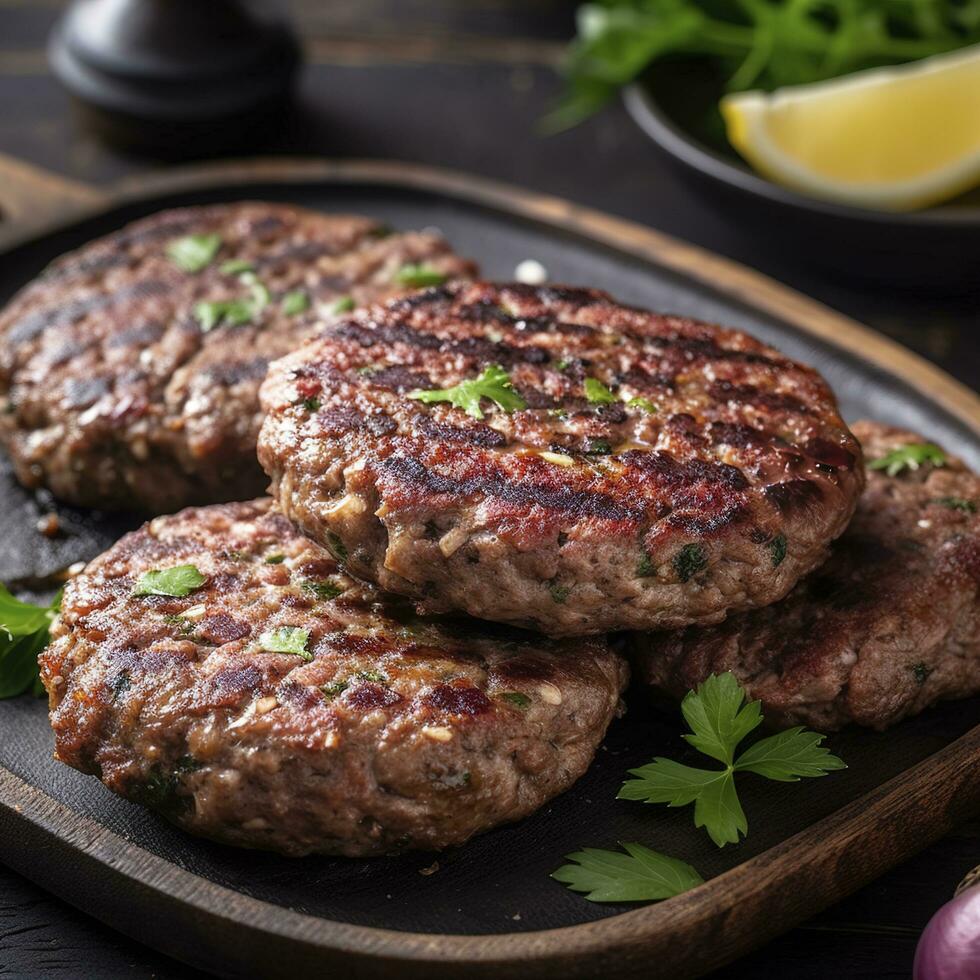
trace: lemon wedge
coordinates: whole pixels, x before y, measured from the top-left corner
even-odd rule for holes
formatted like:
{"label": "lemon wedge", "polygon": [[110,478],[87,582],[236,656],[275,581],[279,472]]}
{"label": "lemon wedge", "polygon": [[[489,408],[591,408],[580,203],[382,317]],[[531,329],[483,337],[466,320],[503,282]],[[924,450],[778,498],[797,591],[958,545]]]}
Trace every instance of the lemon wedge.
{"label": "lemon wedge", "polygon": [[773,181],[815,196],[867,208],[900,211],[922,207],[950,198],[980,182],[980,46],[975,46],[896,67],[867,70],[825,82],[781,89],[771,94],[753,91],[725,96],[720,103],[730,142],[757,171]]}

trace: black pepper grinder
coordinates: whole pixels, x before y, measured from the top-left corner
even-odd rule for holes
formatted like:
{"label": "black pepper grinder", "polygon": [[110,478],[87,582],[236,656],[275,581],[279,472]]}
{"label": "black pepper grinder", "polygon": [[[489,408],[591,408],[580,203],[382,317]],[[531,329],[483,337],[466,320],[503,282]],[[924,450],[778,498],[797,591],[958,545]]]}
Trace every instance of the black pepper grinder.
{"label": "black pepper grinder", "polygon": [[51,34],[49,52],[52,70],[76,98],[101,133],[118,143],[180,157],[199,156],[256,144],[255,136],[268,131],[262,124],[281,114],[300,62],[300,49],[293,31],[271,3],[262,4],[246,0],[74,0]]}

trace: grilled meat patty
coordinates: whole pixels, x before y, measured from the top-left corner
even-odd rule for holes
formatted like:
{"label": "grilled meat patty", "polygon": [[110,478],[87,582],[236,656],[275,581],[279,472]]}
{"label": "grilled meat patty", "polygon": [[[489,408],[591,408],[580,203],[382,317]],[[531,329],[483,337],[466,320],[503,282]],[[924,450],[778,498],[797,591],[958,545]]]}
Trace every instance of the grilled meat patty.
{"label": "grilled meat patty", "polygon": [[[732,616],[719,626],[634,636],[634,665],[637,678],[678,699],[711,674],[732,670],[753,699],[760,699],[769,720],[783,727],[802,723],[823,730],[834,730],[852,722],[881,730],[942,700],[980,693],[980,479],[951,456],[941,468],[927,464],[889,476],[884,470],[870,469],[867,488],[849,528],[834,546],[831,560],[800,583],[783,601],[763,609]],[[898,447],[926,442],[919,435],[872,422],[858,422],[853,428],[869,460],[880,459]]]}
{"label": "grilled meat patty", "polygon": [[186,504],[248,498],[264,490],[266,481],[254,457],[259,422],[257,392],[269,361],[291,351],[339,298],[358,303],[409,289],[402,269],[422,263],[427,279],[471,275],[475,267],[455,257],[441,238],[423,233],[388,234],[383,226],[368,218],[326,215],[282,204],[238,203],[167,211],[142,220],[59,259],[0,312],[0,438],[9,450],[19,479],[28,487],[46,486],[62,499],[81,505],[162,513]]}
{"label": "grilled meat patty", "polygon": [[828,545],[846,526],[863,483],[860,448],[840,418],[833,395],[821,376],[742,333],[628,307],[595,290],[478,283],[438,288],[368,309],[326,326],[316,340],[273,365],[261,394],[266,415],[258,450],[282,509],[302,530],[331,549],[353,574],[417,599],[430,611],[455,608],[480,617],[563,635],[717,622],[729,611],[772,603],[826,557]]}
{"label": "grilled meat patty", "polygon": [[[229,843],[296,854],[372,855],[409,848],[440,848],[460,843],[481,830],[525,816],[572,784],[587,768],[617,707],[628,669],[602,639],[554,642],[502,627],[418,619],[410,608],[346,577],[331,557],[262,500],[189,510],[153,521],[124,538],[67,585],[60,615],[41,663],[59,760],[98,777],[115,792],[157,809],[186,830]],[[146,572],[190,565],[206,580],[183,597],[138,594]]]}

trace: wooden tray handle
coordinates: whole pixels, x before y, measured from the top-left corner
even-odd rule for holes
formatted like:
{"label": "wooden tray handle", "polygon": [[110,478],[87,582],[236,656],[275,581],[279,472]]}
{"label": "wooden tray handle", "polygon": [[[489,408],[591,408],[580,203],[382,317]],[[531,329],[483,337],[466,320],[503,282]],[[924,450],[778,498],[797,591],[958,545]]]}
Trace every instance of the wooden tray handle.
{"label": "wooden tray handle", "polygon": [[4,154],[0,154],[0,250],[33,230],[42,228],[54,222],[66,220],[103,206],[108,202],[109,195],[100,189],[47,171]]}

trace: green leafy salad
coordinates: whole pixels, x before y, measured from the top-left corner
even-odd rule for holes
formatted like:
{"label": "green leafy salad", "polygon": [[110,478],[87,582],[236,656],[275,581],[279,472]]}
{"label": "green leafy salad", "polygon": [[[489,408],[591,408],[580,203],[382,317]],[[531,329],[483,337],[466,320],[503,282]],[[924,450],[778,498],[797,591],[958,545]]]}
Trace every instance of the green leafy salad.
{"label": "green leafy salad", "polygon": [[578,7],[577,36],[570,49],[565,68],[567,88],[564,100],[547,121],[548,128],[555,130],[573,126],[596,111],[620,89],[641,75],[651,64],[673,55],[704,57],[721,72],[727,92],[775,88],[821,81],[867,68],[913,61],[980,41],[980,0],[603,0]]}

